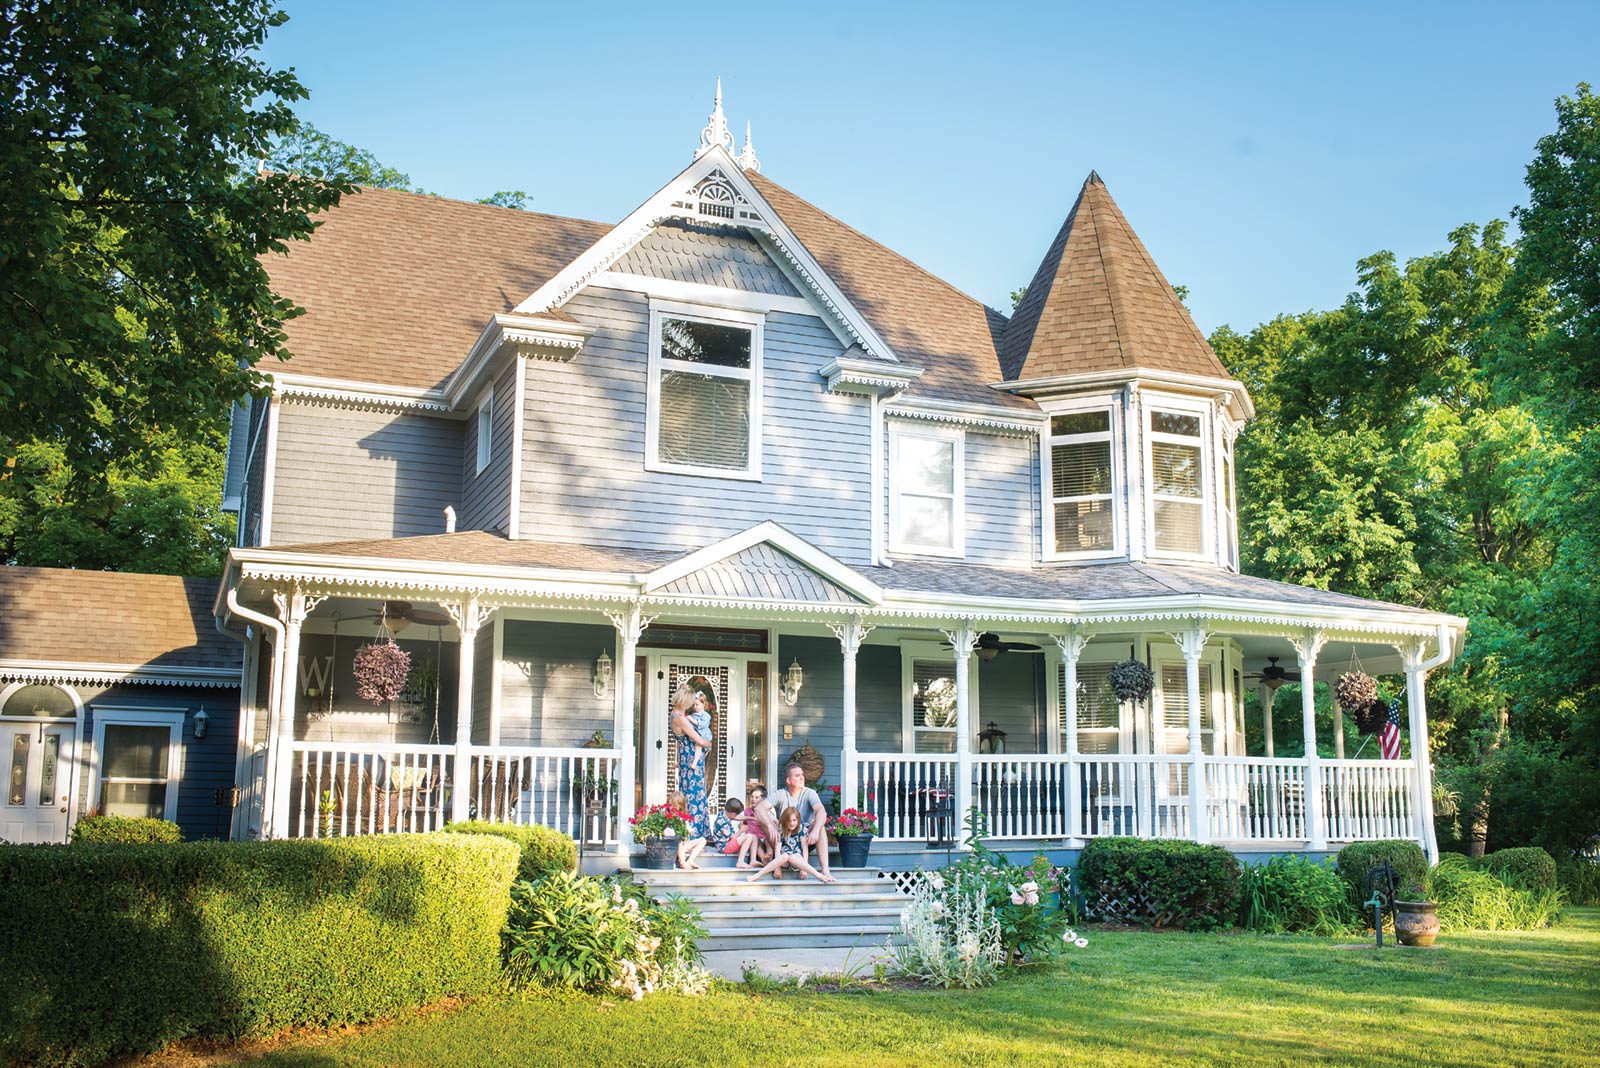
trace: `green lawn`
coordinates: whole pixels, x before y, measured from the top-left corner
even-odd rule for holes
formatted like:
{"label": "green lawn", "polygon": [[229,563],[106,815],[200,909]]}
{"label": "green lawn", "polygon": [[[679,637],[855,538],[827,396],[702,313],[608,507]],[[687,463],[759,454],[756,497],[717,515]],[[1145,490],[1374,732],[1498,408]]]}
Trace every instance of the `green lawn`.
{"label": "green lawn", "polygon": [[1577,909],[1561,927],[1539,933],[1454,935],[1434,950],[1338,950],[1323,939],[1087,932],[1092,943],[1071,964],[974,992],[714,994],[701,999],[657,996],[638,1004],[599,998],[484,1000],[453,1014],[416,1018],[350,1038],[284,1047],[242,1064],[282,1066],[443,1065],[769,1066],[992,1065],[1308,1065],[1547,1066],[1600,1064],[1600,909]]}

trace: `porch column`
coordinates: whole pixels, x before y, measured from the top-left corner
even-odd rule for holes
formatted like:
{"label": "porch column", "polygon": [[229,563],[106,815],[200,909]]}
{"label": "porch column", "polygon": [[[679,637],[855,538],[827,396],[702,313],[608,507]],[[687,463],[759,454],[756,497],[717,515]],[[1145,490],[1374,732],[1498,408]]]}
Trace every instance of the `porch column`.
{"label": "porch column", "polygon": [[1426,715],[1425,687],[1427,671],[1424,666],[1426,643],[1420,640],[1400,650],[1405,671],[1410,740],[1415,778],[1415,801],[1413,807],[1416,839],[1424,846],[1430,865],[1438,863],[1439,852],[1436,837],[1431,786],[1431,757]]}
{"label": "porch column", "polygon": [[1210,635],[1197,623],[1190,629],[1171,635],[1185,659],[1186,675],[1190,770],[1189,777],[1189,796],[1191,835],[1197,842],[1210,842],[1209,813],[1207,809],[1205,775],[1202,744],[1202,698],[1200,682],[1200,665],[1206,643]]}
{"label": "porch column", "polygon": [[450,803],[450,822],[463,822],[468,819],[472,778],[472,734],[476,635],[481,627],[493,614],[493,607],[481,604],[474,594],[462,602],[442,602],[441,606],[456,624],[459,636],[459,655],[455,750]]}
{"label": "porch column", "polygon": [[270,824],[264,831],[264,838],[285,838],[289,836],[289,815],[292,792],[293,751],[299,656],[302,626],[312,604],[301,590],[297,587],[289,593],[272,594],[279,618],[285,623],[283,640],[276,656],[273,700],[277,703],[277,736],[272,739],[274,775]]}
{"label": "porch column", "polygon": [[1334,738],[1335,758],[1341,760],[1345,758],[1344,722],[1342,707],[1335,699],[1332,710]]}
{"label": "porch column", "polygon": [[1297,653],[1301,676],[1302,711],[1305,752],[1304,810],[1307,823],[1310,849],[1324,851],[1327,847],[1327,829],[1324,821],[1321,765],[1316,743],[1314,673],[1319,652],[1326,640],[1322,631],[1308,628],[1303,637],[1289,638]]}
{"label": "porch column", "polygon": [[1263,725],[1264,755],[1269,758],[1274,757],[1273,710],[1275,698],[1275,689],[1263,681],[1258,686],[1258,698],[1261,706]]}
{"label": "porch column", "polygon": [[1053,636],[1063,655],[1065,693],[1064,697],[1065,721],[1063,726],[1065,738],[1065,753],[1067,761],[1067,835],[1076,840],[1083,835],[1082,790],[1082,770],[1079,753],[1077,665],[1082,652],[1089,640],[1089,635],[1074,628],[1066,634]]}
{"label": "porch column", "polygon": [[[957,630],[943,632],[951,644],[954,656],[957,694],[955,812],[957,826],[963,825],[967,814],[973,803],[973,769],[970,742],[971,713],[970,706],[970,663],[978,632],[970,623],[965,622]],[[963,840],[962,849],[968,848]]]}
{"label": "porch column", "polygon": [[608,611],[606,615],[618,632],[619,648],[615,679],[614,737],[619,756],[615,777],[617,784],[617,839],[614,852],[625,859],[631,851],[629,836],[626,832],[627,808],[632,806],[635,790],[636,749],[634,707],[635,703],[635,664],[639,642],[645,629],[654,618],[641,615],[639,605],[635,604],[624,611]]}
{"label": "porch column", "polygon": [[843,727],[841,789],[841,808],[862,807],[858,801],[859,773],[857,758],[857,654],[862,641],[874,627],[864,623],[857,617],[843,624],[831,623],[827,624],[840,642],[843,660],[842,703]]}

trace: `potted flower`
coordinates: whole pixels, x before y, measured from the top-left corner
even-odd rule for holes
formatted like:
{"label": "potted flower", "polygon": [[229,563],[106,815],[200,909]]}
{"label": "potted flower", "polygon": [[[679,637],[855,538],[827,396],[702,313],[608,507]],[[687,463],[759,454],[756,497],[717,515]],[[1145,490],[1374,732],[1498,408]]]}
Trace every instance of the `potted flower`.
{"label": "potted flower", "polygon": [[[691,829],[691,817],[687,813],[679,811],[666,804],[642,806],[629,820],[636,840],[643,843],[646,851],[643,868],[669,870],[675,866],[677,839],[688,839]],[[666,837],[669,833],[675,837],[670,839]]]}
{"label": "potted flower", "polygon": [[832,826],[832,832],[838,839],[840,854],[840,866],[850,868],[865,868],[872,839],[879,832],[875,817],[870,813],[852,807],[842,811]]}
{"label": "potted flower", "polygon": [[1425,947],[1433,945],[1440,930],[1440,924],[1437,915],[1437,903],[1427,900],[1428,894],[1423,884],[1413,882],[1403,885],[1393,906],[1396,936],[1403,945]]}

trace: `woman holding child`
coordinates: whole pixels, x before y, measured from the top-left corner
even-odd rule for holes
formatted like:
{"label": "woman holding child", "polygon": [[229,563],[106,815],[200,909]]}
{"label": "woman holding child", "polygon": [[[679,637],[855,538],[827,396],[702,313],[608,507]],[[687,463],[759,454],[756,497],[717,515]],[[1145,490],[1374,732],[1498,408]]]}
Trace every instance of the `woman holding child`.
{"label": "woman holding child", "polygon": [[681,682],[671,701],[670,730],[678,740],[677,769],[677,783],[686,800],[686,809],[692,820],[691,838],[706,839],[711,834],[711,818],[708,808],[707,755],[713,744],[712,718],[715,702],[695,683],[702,680],[692,679]]}

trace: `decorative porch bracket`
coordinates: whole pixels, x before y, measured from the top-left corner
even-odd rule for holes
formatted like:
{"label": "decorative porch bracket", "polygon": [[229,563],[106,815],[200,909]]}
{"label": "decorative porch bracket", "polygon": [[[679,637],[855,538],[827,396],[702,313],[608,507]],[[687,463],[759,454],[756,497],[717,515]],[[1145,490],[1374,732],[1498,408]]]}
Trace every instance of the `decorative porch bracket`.
{"label": "decorative porch bracket", "polygon": [[1316,741],[1314,674],[1318,656],[1327,639],[1323,631],[1311,627],[1301,637],[1290,636],[1289,640],[1297,654],[1301,676],[1302,715],[1305,752],[1305,775],[1304,802],[1311,849],[1324,851],[1327,847],[1327,829],[1323,810],[1322,769]]}
{"label": "decorative porch bracket", "polygon": [[645,630],[657,617],[643,615],[639,603],[634,603],[624,610],[608,610],[603,613],[618,632],[618,645],[615,680],[614,738],[618,754],[616,773],[617,791],[618,829],[616,852],[619,857],[627,858],[631,847],[626,829],[627,809],[632,804],[635,792],[635,770],[637,762],[634,707],[636,702],[635,662],[639,643]]}
{"label": "decorative porch bracket", "polygon": [[1082,805],[1081,770],[1079,759],[1077,672],[1078,662],[1091,637],[1090,632],[1074,627],[1066,633],[1052,636],[1061,651],[1063,659],[1065,691],[1063,695],[1065,712],[1064,732],[1068,765],[1067,825],[1069,838],[1075,841],[1082,838]]}
{"label": "decorative porch bracket", "polygon": [[844,623],[830,622],[826,624],[840,642],[843,660],[842,704],[843,732],[842,807],[862,807],[858,801],[857,730],[857,654],[864,639],[875,628],[857,616]]}
{"label": "decorative porch bracket", "polygon": [[468,819],[470,795],[474,681],[476,636],[481,628],[493,615],[496,606],[481,603],[475,594],[462,601],[442,601],[438,604],[454,622],[459,632],[459,656],[454,773],[451,791],[451,822],[464,822]]}
{"label": "decorative porch bracket", "polygon": [[1190,835],[1196,842],[1210,842],[1210,823],[1206,797],[1205,770],[1203,765],[1201,691],[1199,670],[1205,647],[1211,635],[1199,621],[1194,626],[1169,635],[1185,658],[1190,767],[1189,776]]}
{"label": "decorative porch bracket", "polygon": [[[980,631],[972,620],[963,620],[958,629],[941,631],[952,645],[955,664],[957,697],[956,750],[957,777],[954,785],[957,820],[964,820],[973,803],[973,767],[970,743],[971,728],[970,689],[970,664]],[[970,848],[964,841],[960,847],[964,850]]]}

